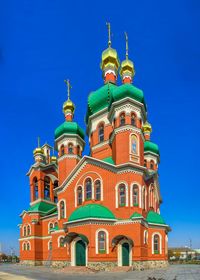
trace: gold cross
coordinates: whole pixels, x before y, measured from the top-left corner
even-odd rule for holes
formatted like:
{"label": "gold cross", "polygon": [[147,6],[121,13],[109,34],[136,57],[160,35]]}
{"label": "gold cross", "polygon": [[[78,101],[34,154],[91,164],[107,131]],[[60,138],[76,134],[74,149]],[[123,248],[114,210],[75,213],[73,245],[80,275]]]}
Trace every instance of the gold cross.
{"label": "gold cross", "polygon": [[111,47],[111,29],[110,24],[111,23],[107,22],[106,23],[108,30],[108,46]]}
{"label": "gold cross", "polygon": [[40,146],[40,137],[38,137],[38,149]]}
{"label": "gold cross", "polygon": [[126,59],[128,59],[128,36],[126,32],[125,33],[126,47]]}
{"label": "gold cross", "polygon": [[64,80],[64,82],[67,86],[68,97],[68,101],[70,98],[70,90],[72,87],[70,83],[69,78],[68,80]]}

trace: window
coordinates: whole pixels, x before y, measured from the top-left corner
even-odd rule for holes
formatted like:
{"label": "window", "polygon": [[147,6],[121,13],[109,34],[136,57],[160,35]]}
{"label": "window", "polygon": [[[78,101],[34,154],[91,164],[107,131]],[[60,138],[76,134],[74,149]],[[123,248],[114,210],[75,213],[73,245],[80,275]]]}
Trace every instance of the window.
{"label": "window", "polygon": [[60,156],[63,156],[65,154],[65,150],[64,145],[61,145],[60,150]]}
{"label": "window", "polygon": [[23,249],[25,252],[26,248],[26,243],[23,243]]}
{"label": "window", "polygon": [[148,233],[146,229],[144,232],[144,244],[147,244],[148,242]]}
{"label": "window", "polygon": [[81,205],[83,200],[82,193],[82,188],[80,185],[77,190],[77,204],[80,205]]}
{"label": "window", "polygon": [[49,234],[53,228],[53,223],[50,223],[49,226]]}
{"label": "window", "polygon": [[65,243],[64,242],[64,237],[61,237],[59,241],[59,247],[64,247]]}
{"label": "window", "polygon": [[139,192],[138,187],[139,186],[135,185],[133,187],[133,206],[138,206],[138,196]]}
{"label": "window", "polygon": [[56,196],[54,196],[54,203],[57,203],[58,201],[58,197]]}
{"label": "window", "polygon": [[98,253],[106,253],[106,233],[103,231],[99,231],[98,234]]}
{"label": "window", "polygon": [[154,169],[154,161],[152,159],[150,162],[150,169]]}
{"label": "window", "polygon": [[62,201],[60,203],[60,219],[66,218],[65,217],[65,203],[66,202]]}
{"label": "window", "polygon": [[73,154],[73,144],[70,143],[68,146],[68,154]]}
{"label": "window", "polygon": [[55,222],[54,227],[58,227],[58,222]]}
{"label": "window", "polygon": [[58,187],[58,180],[55,180],[53,185],[54,189]]}
{"label": "window", "polygon": [[23,231],[24,229],[23,235],[26,236],[27,235],[26,226],[24,226],[24,227]]}
{"label": "window", "polygon": [[124,184],[120,184],[119,189],[119,205],[121,206],[125,206],[126,203],[126,199],[125,186]]}
{"label": "window", "polygon": [[144,163],[144,167],[147,167],[147,160],[145,158]]}
{"label": "window", "polygon": [[48,244],[48,247],[49,251],[52,251],[52,242],[51,240]]}
{"label": "window", "polygon": [[101,200],[101,184],[100,180],[97,180],[95,183],[95,199],[97,200]]}
{"label": "window", "polygon": [[86,200],[88,200],[92,199],[92,184],[91,179],[87,179],[86,182]]}
{"label": "window", "polygon": [[81,152],[79,144],[77,147],[77,155],[81,156]]}
{"label": "window", "polygon": [[31,250],[30,249],[30,245],[31,244],[27,243],[27,251]]}
{"label": "window", "polygon": [[136,125],[136,119],[134,114],[131,114],[131,125],[134,126]]}
{"label": "window", "polygon": [[50,181],[49,177],[45,177],[44,180],[44,199],[50,200]]}
{"label": "window", "polygon": [[125,125],[125,114],[123,112],[120,116],[120,126]]}
{"label": "window", "polygon": [[34,194],[34,200],[37,200],[38,198],[38,181],[36,177],[33,182]]}
{"label": "window", "polygon": [[138,154],[138,141],[136,136],[135,135],[131,135],[131,153],[134,154]]}
{"label": "window", "polygon": [[145,208],[146,203],[145,199],[146,201],[146,196],[145,189],[143,189],[143,193],[142,197],[143,201],[143,208],[145,211],[146,206]]}
{"label": "window", "polygon": [[30,225],[28,225],[27,228],[27,235],[30,235]]}
{"label": "window", "polygon": [[105,125],[101,124],[98,129],[99,142],[103,142],[104,140],[104,126]]}
{"label": "window", "polygon": [[160,240],[160,238],[158,234],[156,234],[155,236],[154,234],[153,240],[153,244],[154,254],[159,254],[160,252],[159,244]]}

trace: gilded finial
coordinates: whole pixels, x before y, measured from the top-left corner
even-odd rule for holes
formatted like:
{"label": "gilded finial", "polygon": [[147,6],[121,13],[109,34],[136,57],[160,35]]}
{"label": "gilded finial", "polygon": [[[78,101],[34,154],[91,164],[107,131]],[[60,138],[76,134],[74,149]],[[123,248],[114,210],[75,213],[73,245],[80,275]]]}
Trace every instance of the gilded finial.
{"label": "gilded finial", "polygon": [[37,141],[38,139],[38,148],[40,148],[40,137],[38,137]]}
{"label": "gilded finial", "polygon": [[126,32],[125,33],[126,47],[126,59],[128,59],[128,36]]}
{"label": "gilded finial", "polygon": [[70,100],[70,90],[72,87],[70,83],[69,78],[68,80],[64,80],[64,82],[67,86],[67,88],[68,100]]}
{"label": "gilded finial", "polygon": [[107,22],[106,23],[108,30],[108,47],[111,47],[111,29],[110,24],[111,23]]}

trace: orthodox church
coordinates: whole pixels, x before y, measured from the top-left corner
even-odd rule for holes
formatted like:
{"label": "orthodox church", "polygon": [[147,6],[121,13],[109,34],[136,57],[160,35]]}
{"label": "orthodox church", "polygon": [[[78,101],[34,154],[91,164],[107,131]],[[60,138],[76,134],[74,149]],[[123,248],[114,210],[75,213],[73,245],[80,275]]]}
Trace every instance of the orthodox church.
{"label": "orthodox church", "polygon": [[[128,38],[126,34],[126,55],[124,60],[120,63],[117,52],[111,45],[110,32],[110,27],[108,23],[108,48],[103,51],[100,65],[103,73],[103,85],[88,95],[86,119],[86,133],[74,120],[75,106],[70,97],[70,82],[66,81],[68,88],[68,99],[63,103],[64,122],[55,129],[54,145],[58,156],[52,155],[52,147],[48,144],[40,145],[33,151],[34,161],[27,174],[30,179],[30,207],[21,213],[22,223],[20,227],[20,259],[22,263],[33,265],[72,266],[85,266],[96,269],[107,270],[117,266],[122,267],[139,268],[162,267],[168,265],[168,233],[171,229],[165,222],[160,214],[160,205],[162,201],[159,184],[158,167],[160,160],[160,154],[158,146],[151,139],[152,128],[147,119],[147,108],[142,90],[132,85],[135,71],[133,62],[128,57]],[[89,137],[90,155],[83,155],[85,143],[85,133]],[[119,73],[122,81],[117,83],[118,73]]]}

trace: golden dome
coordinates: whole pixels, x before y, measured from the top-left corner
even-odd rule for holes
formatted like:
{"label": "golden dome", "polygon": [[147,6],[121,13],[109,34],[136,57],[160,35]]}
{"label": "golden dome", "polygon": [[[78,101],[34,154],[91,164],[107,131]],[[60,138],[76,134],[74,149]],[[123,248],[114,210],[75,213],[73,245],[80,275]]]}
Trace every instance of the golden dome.
{"label": "golden dome", "polygon": [[57,162],[57,157],[55,156],[51,156],[51,162]]}
{"label": "golden dome", "polygon": [[36,147],[38,148],[34,149],[33,154],[35,155],[42,154],[43,155],[44,154],[44,150],[40,147]]}
{"label": "golden dome", "polygon": [[128,74],[130,75],[130,73],[132,78],[135,74],[135,71],[133,62],[131,60],[127,59],[126,58],[123,62],[122,60],[120,73],[121,77],[122,75],[127,73]]}
{"label": "golden dome", "polygon": [[67,112],[69,112],[73,114],[75,110],[75,106],[73,102],[69,99],[68,100],[64,102],[63,107],[63,111],[66,115]]}
{"label": "golden dome", "polygon": [[152,132],[152,128],[151,124],[146,121],[143,126],[142,129],[144,133],[151,133]]}
{"label": "golden dome", "polygon": [[107,48],[107,49],[102,52],[102,59],[101,64],[100,66],[102,70],[106,68],[109,65],[115,66],[118,70],[120,63],[118,57],[117,51],[114,49],[110,47]]}

